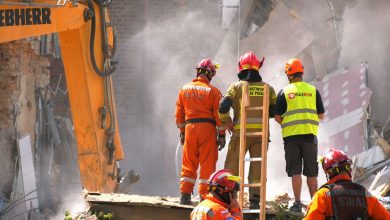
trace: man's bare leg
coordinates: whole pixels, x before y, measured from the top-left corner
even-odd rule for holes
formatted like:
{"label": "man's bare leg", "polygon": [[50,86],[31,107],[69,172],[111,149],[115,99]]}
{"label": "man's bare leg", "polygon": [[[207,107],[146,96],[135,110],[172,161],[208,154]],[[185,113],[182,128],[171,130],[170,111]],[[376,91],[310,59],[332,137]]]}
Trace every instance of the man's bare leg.
{"label": "man's bare leg", "polygon": [[301,175],[293,175],[292,178],[292,184],[294,195],[295,201],[301,201],[301,191],[302,183],[302,179]]}
{"label": "man's bare leg", "polygon": [[307,183],[309,190],[311,198],[312,198],[317,190],[318,186],[317,177],[307,177]]}

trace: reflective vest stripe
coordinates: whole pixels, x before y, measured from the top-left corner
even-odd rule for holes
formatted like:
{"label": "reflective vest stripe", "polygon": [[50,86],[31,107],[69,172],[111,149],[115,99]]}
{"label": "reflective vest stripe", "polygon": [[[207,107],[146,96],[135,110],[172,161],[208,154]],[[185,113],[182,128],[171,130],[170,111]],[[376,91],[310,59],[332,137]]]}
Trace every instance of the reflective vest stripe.
{"label": "reflective vest stripe", "polygon": [[318,126],[319,124],[319,122],[318,121],[306,119],[307,120],[297,120],[282,124],[281,127],[283,128],[294,125],[307,124],[312,124]]}
{"label": "reflective vest stripe", "polygon": [[182,177],[181,180],[183,182],[189,182],[195,184],[195,180],[196,181],[194,178],[186,177]]}
{"label": "reflective vest stripe", "polygon": [[283,115],[286,116],[287,116],[295,114],[304,113],[308,113],[317,114],[317,111],[313,109],[305,108],[303,109],[297,109],[288,111]]}
{"label": "reflective vest stripe", "polygon": [[226,114],[220,113],[219,114],[220,119],[230,118],[228,117],[230,117],[229,113],[224,113]]}

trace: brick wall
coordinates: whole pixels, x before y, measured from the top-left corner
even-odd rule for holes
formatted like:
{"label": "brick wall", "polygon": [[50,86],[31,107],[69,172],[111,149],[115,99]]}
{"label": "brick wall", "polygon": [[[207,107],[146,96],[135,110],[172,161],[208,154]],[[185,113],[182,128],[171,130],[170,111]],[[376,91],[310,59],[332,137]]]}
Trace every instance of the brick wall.
{"label": "brick wall", "polygon": [[164,1],[154,0],[135,1],[115,0],[110,7],[110,14],[117,31],[118,39],[118,45],[116,57],[120,61],[114,79],[119,125],[122,140],[125,150],[126,158],[121,163],[122,168],[134,169],[141,174],[141,181],[134,187],[135,193],[154,195],[177,195],[179,191],[179,182],[175,170],[175,151],[178,139],[178,131],[174,122],[175,103],[179,88],[194,77],[195,73],[194,68],[201,58],[211,57],[215,54],[224,35],[224,31],[220,29],[218,14],[220,10],[218,2],[199,0],[195,1],[175,0]]}
{"label": "brick wall", "polygon": [[0,44],[0,167],[2,167],[0,174],[0,190],[5,196],[9,198],[12,188],[12,183],[15,173],[15,162],[17,153],[16,140],[19,138],[29,134],[31,138],[31,143],[35,143],[35,131],[36,103],[35,96],[36,88],[45,87],[48,82],[49,76],[47,68],[49,64],[46,58],[37,56],[31,48],[30,42],[24,41],[17,41],[10,43],[6,43]]}

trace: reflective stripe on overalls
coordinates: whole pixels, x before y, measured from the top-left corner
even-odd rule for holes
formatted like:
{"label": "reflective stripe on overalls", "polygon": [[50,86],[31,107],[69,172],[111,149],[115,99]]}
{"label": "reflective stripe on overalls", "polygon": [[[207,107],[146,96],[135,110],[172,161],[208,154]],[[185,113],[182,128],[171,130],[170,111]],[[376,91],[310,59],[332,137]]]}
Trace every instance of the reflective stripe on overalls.
{"label": "reflective stripe on overalls", "polygon": [[[246,123],[246,128],[249,129],[253,129],[253,128],[257,129],[261,129],[262,127],[262,118],[247,118]],[[233,124],[235,124],[234,126],[234,130],[239,130],[241,126],[240,125],[240,121],[238,121]]]}
{"label": "reflective stripe on overalls", "polygon": [[316,103],[316,91],[315,87],[307,83],[303,82],[296,82],[291,84],[283,89],[287,104],[287,110],[283,116],[282,126],[282,130],[283,138],[290,136],[304,134],[310,134],[317,135],[318,131],[319,120],[317,112]]}

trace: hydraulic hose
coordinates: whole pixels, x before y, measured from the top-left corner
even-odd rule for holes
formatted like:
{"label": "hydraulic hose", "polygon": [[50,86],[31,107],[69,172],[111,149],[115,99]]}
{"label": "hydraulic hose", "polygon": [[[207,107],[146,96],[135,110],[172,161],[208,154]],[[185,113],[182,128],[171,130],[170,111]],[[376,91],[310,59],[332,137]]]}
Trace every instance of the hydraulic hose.
{"label": "hydraulic hose", "polygon": [[[112,91],[112,87],[111,74],[116,70],[115,63],[110,61],[113,56],[115,51],[116,44],[115,31],[113,27],[114,34],[113,32],[114,37],[113,48],[110,50],[108,43],[107,32],[107,27],[112,25],[106,21],[106,7],[110,5],[112,0],[93,0],[99,6],[100,12],[101,32],[102,42],[101,49],[103,53],[103,72],[99,69],[96,63],[95,52],[95,44],[96,22],[96,15],[92,0],[86,0],[90,11],[86,14],[86,18],[91,20],[90,51],[91,62],[96,73],[100,76],[104,78],[104,105],[101,109],[103,114],[102,113],[102,128],[105,129],[105,133],[107,138],[106,142],[106,146],[109,152],[108,164],[112,166],[115,150],[114,140],[115,132],[115,117],[113,103]],[[110,120],[110,124],[108,128],[106,128],[105,123],[106,117],[103,116],[108,113],[103,111],[108,111],[109,116]]]}
{"label": "hydraulic hose", "polygon": [[99,6],[104,7],[108,7],[112,2],[112,0],[94,0]]}
{"label": "hydraulic hose", "polygon": [[[96,62],[95,53],[95,42],[96,24],[96,20],[95,11],[93,7],[93,4],[91,0],[87,0],[88,8],[92,11],[91,24],[90,46],[90,55],[92,64],[95,71],[99,76],[103,77],[107,77],[111,75],[116,69],[115,65],[110,65],[109,69],[104,69],[102,72],[98,67]],[[105,23],[101,23],[102,27],[105,26]],[[107,59],[106,54],[104,54],[105,59]],[[101,30],[104,32],[105,28]],[[106,41],[105,38],[101,40]],[[103,44],[107,45],[107,42]],[[105,20],[104,16],[102,19]],[[103,46],[103,47],[107,47],[108,46]]]}

